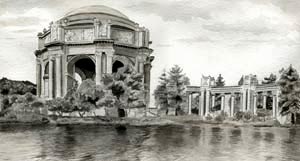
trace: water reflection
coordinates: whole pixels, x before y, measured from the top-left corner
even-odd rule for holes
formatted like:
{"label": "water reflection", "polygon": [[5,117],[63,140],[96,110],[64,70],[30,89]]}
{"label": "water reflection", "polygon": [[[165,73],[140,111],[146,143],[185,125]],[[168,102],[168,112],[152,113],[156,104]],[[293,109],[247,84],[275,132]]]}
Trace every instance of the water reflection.
{"label": "water reflection", "polygon": [[224,160],[245,160],[249,161],[270,160],[299,160],[300,156],[300,130],[293,128],[289,129],[285,128],[243,128],[212,126],[207,125],[203,126],[176,126],[154,127],[138,128],[140,127],[130,127],[125,131],[118,131],[112,127],[87,125],[83,126],[63,126],[59,127],[53,126],[44,127],[34,126],[16,126],[0,125],[0,160],[44,160],[59,161],[63,160],[80,161],[94,161],[98,160],[105,161],[114,161],[123,160],[138,161],[142,160],[149,161],[169,161],[178,160],[182,161],[195,160],[211,160],[215,161]]}

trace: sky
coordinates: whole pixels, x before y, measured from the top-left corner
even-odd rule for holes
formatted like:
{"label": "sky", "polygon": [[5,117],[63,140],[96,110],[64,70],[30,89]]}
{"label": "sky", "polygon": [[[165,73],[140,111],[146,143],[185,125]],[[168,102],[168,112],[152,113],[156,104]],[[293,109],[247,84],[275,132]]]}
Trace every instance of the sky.
{"label": "sky", "polygon": [[35,81],[35,59],[34,52],[37,48],[37,33],[48,27],[51,21],[56,21],[69,11],[87,5],[105,5],[120,11],[132,20],[149,29],[155,58],[153,62],[151,86],[152,91],[158,83],[158,78],[164,69],[168,71],[174,64],[181,66],[193,85],[200,85],[202,75],[218,76],[219,73],[224,77],[226,85],[236,85],[242,75],[256,74],[260,81],[271,73],[278,74],[278,70],[291,64],[300,71],[300,25],[300,0],[162,0],[79,0],[0,0],[0,77],[6,77],[10,79]]}

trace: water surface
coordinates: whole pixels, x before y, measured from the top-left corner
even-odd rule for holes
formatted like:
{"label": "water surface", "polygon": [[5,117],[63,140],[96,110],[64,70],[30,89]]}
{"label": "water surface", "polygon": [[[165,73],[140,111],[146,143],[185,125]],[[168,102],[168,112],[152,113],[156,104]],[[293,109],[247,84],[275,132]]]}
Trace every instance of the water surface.
{"label": "water surface", "polygon": [[280,160],[292,161],[300,160],[300,129],[275,128],[224,127],[215,125],[191,126],[145,127],[130,127],[125,131],[116,131],[113,127],[88,125],[76,126],[47,126],[43,127],[33,126],[22,126],[0,125],[0,160],[27,161],[62,161],[66,160],[71,161],[153,161],[190,161],[194,160],[231,161],[235,160],[244,161],[257,161]]}

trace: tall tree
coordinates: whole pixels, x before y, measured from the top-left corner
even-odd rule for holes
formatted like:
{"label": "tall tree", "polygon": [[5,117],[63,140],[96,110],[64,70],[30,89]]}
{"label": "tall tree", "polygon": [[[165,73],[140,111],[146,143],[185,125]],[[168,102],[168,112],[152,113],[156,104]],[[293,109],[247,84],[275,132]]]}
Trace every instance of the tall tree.
{"label": "tall tree", "polygon": [[216,85],[217,87],[221,87],[225,86],[225,82],[224,79],[220,73],[216,80]]}
{"label": "tall tree", "polygon": [[263,81],[262,80],[262,84],[274,84],[276,82],[277,78],[278,77],[274,74],[272,73],[268,76],[270,77],[265,77]]}
{"label": "tall tree", "polygon": [[291,114],[292,123],[296,123],[297,118],[296,117],[298,111],[299,113],[300,109],[300,81],[298,72],[291,65],[286,69],[281,71],[281,75],[278,81],[278,83],[280,87],[281,92],[280,97],[280,101],[279,103],[281,107],[281,112],[279,112],[283,115]]}
{"label": "tall tree", "polygon": [[177,65],[174,65],[170,70],[168,73],[169,75],[169,85],[171,85],[173,89],[169,93],[169,97],[170,101],[176,103],[174,104],[176,108],[181,108],[181,104],[184,100],[185,94],[185,88],[189,83],[189,79],[183,73],[183,69]]}
{"label": "tall tree", "polygon": [[167,75],[166,71],[164,70],[160,77],[159,78],[159,84],[154,91],[155,103],[156,105],[160,105],[161,108],[166,108],[168,105],[168,96],[167,85],[169,81]]}

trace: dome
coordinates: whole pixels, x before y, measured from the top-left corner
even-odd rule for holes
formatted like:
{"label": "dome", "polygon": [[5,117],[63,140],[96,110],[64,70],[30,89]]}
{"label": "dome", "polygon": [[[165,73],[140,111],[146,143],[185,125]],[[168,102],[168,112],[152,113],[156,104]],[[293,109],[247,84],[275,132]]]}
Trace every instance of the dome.
{"label": "dome", "polygon": [[106,14],[114,16],[119,17],[126,19],[130,19],[127,16],[117,10],[114,9],[106,6],[100,5],[94,5],[90,6],[87,6],[76,9],[69,12],[64,16],[66,17],[79,14],[98,13],[101,14]]}

